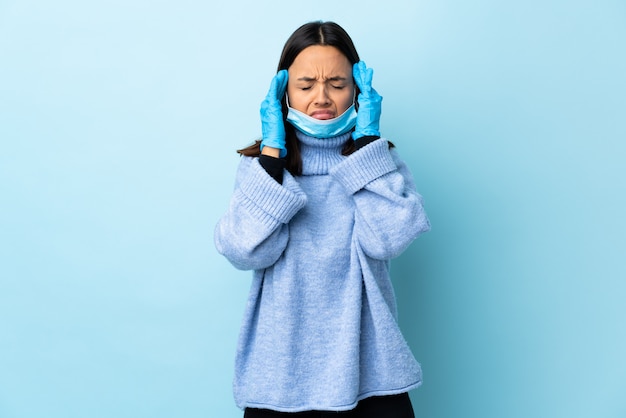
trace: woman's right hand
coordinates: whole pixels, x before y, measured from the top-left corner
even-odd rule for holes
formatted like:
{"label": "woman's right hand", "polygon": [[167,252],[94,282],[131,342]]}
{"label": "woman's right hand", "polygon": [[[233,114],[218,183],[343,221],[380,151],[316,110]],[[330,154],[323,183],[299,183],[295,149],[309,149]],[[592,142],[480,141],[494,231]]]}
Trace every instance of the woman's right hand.
{"label": "woman's right hand", "polygon": [[261,152],[265,147],[277,149],[281,158],[286,155],[285,132],[281,101],[286,89],[288,78],[288,74],[287,70],[281,70],[276,74],[272,80],[269,91],[261,105],[260,111],[262,126],[262,133]]}

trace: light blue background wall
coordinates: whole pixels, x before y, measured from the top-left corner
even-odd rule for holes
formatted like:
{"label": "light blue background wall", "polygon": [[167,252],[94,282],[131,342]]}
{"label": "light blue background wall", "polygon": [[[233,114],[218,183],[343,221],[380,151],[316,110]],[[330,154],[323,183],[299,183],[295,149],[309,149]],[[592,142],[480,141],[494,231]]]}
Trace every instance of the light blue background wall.
{"label": "light blue background wall", "polygon": [[258,106],[264,96],[286,37],[300,24],[313,19],[336,20],[351,33],[364,60],[375,69],[375,87],[385,97],[382,126],[412,168],[434,227],[393,264],[402,327],[425,372],[425,385],[412,394],[419,418],[626,417],[626,358],[625,176],[626,104],[626,4],[620,0],[499,2],[491,0],[296,2],[105,1],[2,0],[0,12],[0,418],[239,417],[230,392],[234,349],[250,275],[236,270],[214,252],[211,232],[229,197],[238,157],[233,151],[259,136]]}

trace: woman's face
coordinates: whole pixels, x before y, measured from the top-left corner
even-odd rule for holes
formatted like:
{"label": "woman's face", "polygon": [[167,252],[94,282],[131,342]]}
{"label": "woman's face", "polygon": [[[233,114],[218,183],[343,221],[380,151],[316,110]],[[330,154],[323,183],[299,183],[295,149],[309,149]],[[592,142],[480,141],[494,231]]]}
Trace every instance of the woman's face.
{"label": "woman's face", "polygon": [[297,55],[293,63],[288,69],[288,82],[287,91],[289,103],[291,107],[317,119],[329,119],[337,117],[347,110],[352,105],[354,98],[354,85],[352,73],[352,66],[346,57],[336,47],[315,45],[306,48]]}

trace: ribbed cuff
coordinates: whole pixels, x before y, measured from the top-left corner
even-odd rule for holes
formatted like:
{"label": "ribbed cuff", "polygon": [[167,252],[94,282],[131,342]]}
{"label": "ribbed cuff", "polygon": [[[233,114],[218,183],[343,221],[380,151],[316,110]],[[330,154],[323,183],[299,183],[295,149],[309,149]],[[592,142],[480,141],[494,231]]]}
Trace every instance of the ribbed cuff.
{"label": "ribbed cuff", "polygon": [[260,164],[261,163],[252,162],[252,171],[247,179],[241,183],[239,190],[241,194],[242,204],[248,207],[249,210],[263,222],[277,221],[282,223],[286,223],[306,204],[306,195],[299,188],[296,182],[292,179],[287,186],[280,185],[273,178],[267,174]]}
{"label": "ribbed cuff", "polygon": [[330,174],[334,176],[352,195],[372,181],[384,175],[397,169],[397,167],[389,151],[388,141],[384,139],[380,139],[369,143],[358,151],[353,153],[342,162],[331,169]]}

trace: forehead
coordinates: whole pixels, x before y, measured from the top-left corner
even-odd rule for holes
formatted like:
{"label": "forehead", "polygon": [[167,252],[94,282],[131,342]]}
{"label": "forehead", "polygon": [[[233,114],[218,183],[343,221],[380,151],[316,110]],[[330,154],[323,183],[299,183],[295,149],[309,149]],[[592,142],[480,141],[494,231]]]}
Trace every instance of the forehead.
{"label": "forehead", "polygon": [[290,78],[299,76],[322,77],[342,76],[346,77],[352,73],[352,67],[346,56],[333,46],[327,46],[315,45],[306,48],[299,53],[288,70],[290,74]]}

